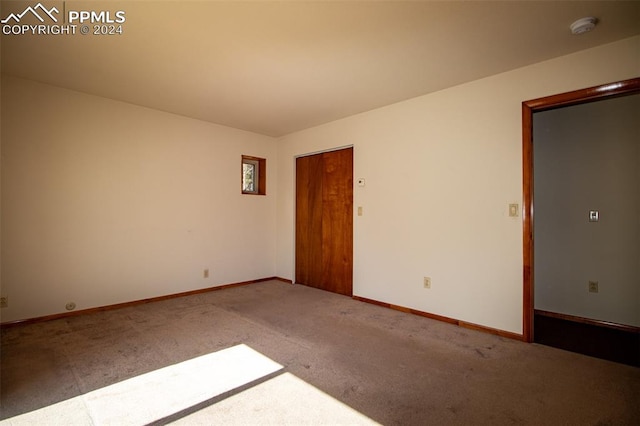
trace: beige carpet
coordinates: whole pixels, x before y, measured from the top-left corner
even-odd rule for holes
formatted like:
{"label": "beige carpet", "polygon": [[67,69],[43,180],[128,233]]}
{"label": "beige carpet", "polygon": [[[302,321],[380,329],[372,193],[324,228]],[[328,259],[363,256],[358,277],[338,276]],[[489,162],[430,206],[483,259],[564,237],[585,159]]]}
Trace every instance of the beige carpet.
{"label": "beige carpet", "polygon": [[518,342],[375,306],[311,288],[273,281],[138,306],[25,326],[6,327],[2,329],[0,399],[2,424],[293,424],[475,425],[479,424],[584,425],[635,425],[640,417],[640,369],[543,346]]}

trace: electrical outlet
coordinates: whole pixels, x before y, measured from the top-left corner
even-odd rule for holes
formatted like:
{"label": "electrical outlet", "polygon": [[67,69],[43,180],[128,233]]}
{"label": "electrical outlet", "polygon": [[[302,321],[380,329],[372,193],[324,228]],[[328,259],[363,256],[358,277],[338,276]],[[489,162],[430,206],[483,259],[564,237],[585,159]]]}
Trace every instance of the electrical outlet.
{"label": "electrical outlet", "polygon": [[4,308],[8,307],[8,297],[4,296],[1,296],[0,299],[0,308]]}
{"label": "electrical outlet", "polygon": [[423,284],[424,288],[429,289],[431,288],[431,279],[428,277],[424,277],[424,279]]}
{"label": "electrical outlet", "polygon": [[599,291],[598,281],[589,281],[589,285],[588,288],[589,292],[594,293],[598,293]]}
{"label": "electrical outlet", "polygon": [[209,276],[209,269],[204,269],[203,273],[203,277],[206,278],[210,277]]}

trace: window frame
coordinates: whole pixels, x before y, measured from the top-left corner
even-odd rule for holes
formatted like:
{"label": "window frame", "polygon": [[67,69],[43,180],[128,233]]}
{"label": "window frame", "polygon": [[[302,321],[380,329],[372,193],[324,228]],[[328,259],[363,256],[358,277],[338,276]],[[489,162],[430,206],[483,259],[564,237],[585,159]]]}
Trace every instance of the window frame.
{"label": "window frame", "polygon": [[[266,195],[266,159],[254,156],[242,155],[241,158],[241,193],[247,195]],[[254,167],[254,190],[245,190],[245,171],[244,169],[245,163]]]}

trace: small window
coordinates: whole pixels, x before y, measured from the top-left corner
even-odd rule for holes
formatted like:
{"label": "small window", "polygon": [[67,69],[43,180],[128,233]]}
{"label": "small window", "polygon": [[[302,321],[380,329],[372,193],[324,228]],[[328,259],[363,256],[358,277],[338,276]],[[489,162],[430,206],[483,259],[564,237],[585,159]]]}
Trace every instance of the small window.
{"label": "small window", "polygon": [[266,195],[266,159],[242,155],[242,194]]}

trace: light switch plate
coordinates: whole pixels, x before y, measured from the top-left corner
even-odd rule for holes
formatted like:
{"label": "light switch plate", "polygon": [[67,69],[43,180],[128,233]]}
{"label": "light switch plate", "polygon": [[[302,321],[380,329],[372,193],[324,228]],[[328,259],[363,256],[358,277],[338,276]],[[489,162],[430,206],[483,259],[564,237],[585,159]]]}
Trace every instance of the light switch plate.
{"label": "light switch plate", "polygon": [[365,186],[366,182],[364,178],[358,178],[357,181],[358,186],[363,187]]}
{"label": "light switch plate", "polygon": [[597,210],[590,210],[589,213],[589,221],[592,222],[598,222],[599,220],[599,211]]}
{"label": "light switch plate", "polygon": [[509,216],[512,217],[518,217],[518,213],[519,207],[517,203],[512,203],[514,204],[509,204]]}

